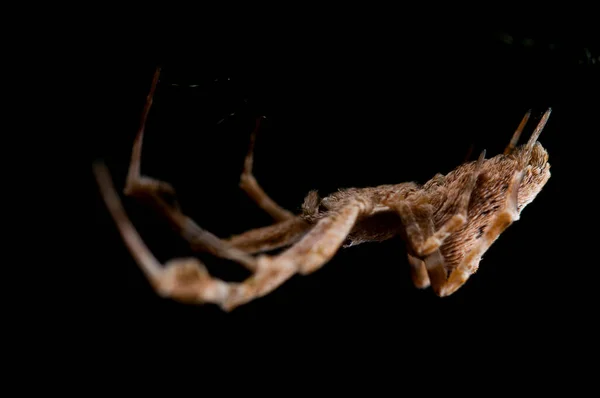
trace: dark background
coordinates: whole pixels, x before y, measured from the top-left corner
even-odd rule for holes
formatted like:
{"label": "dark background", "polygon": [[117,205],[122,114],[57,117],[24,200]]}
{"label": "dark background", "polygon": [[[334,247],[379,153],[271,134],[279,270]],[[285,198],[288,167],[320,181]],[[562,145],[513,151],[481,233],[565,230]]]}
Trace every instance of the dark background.
{"label": "dark background", "polygon": [[[187,306],[156,297],[127,250],[93,185],[96,242],[92,253],[107,281],[99,298],[98,329],[127,346],[143,335],[155,338],[171,334],[192,345],[251,345],[258,333],[261,343],[284,351],[303,341],[354,356],[358,352],[395,358],[411,351],[443,362],[461,355],[467,347],[484,356],[511,357],[516,363],[531,360],[564,366],[563,356],[592,355],[598,345],[591,342],[596,306],[596,257],[589,241],[595,234],[593,185],[597,146],[590,141],[597,131],[600,49],[589,29],[482,26],[471,29],[442,29],[434,32],[356,25],[318,33],[307,30],[278,41],[274,30],[266,38],[244,38],[243,31],[219,41],[204,31],[174,49],[163,51],[124,51],[109,63],[101,91],[109,100],[96,110],[98,132],[92,145],[92,158],[105,160],[118,187],[123,187],[132,144],[155,66],[159,63],[164,68],[146,129],[142,173],[173,183],[185,212],[211,232],[223,237],[270,223],[270,219],[237,186],[255,116],[267,116],[256,142],[255,174],[262,187],[281,205],[296,212],[310,188],[324,195],[337,189],[410,181],[424,182],[438,172],[447,173],[462,162],[472,144],[474,157],[487,148],[487,158],[502,152],[527,109],[534,110],[523,137],[525,141],[548,106],[554,109],[540,140],[549,153],[552,177],[539,196],[487,251],[476,274],[454,295],[442,299],[412,286],[403,242],[394,240],[344,249],[319,271],[309,276],[296,276],[274,292],[226,315],[214,306]],[[124,197],[125,208],[144,239],[160,261],[192,254],[185,244],[151,209]],[[247,274],[236,264],[199,254],[214,275],[239,281]]]}

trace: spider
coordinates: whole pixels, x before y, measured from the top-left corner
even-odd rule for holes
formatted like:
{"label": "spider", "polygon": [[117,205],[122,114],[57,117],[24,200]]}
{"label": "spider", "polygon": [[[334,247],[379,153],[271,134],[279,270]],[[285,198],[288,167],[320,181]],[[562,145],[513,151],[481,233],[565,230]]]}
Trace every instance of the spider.
{"label": "spider", "polygon": [[[518,140],[532,111],[526,113],[503,153],[486,160],[484,149],[477,160],[465,162],[446,175],[438,174],[423,185],[411,182],[364,188],[346,188],[321,199],[315,191],[308,192],[298,215],[281,207],[264,192],[252,173],[254,144],[260,118],[252,134],[239,185],[256,204],[274,218],[274,224],[222,239],[202,228],[184,214],[175,198],[175,191],[170,184],[140,174],[141,150],[145,125],[160,74],[160,66],[155,72],[134,143],[124,194],[147,202],[160,212],[194,249],[237,262],[252,272],[243,282],[228,282],[212,277],[198,258],[175,258],[161,265],[144,243],[125,212],[106,165],[101,161],[94,162],[93,168],[100,192],[124,242],[158,295],[185,303],[196,304],[213,303],[227,312],[272,292],[295,274],[307,275],[319,269],[331,259],[340,248],[400,236],[405,242],[412,281],[417,288],[432,287],[433,292],[440,297],[449,296],[459,289],[478,268],[481,257],[505,229],[519,218],[524,207],[535,199],[550,177],[548,154],[537,140],[551,113],[550,107],[545,112],[527,143],[517,146]],[[277,248],[285,249],[278,254],[266,254]]]}

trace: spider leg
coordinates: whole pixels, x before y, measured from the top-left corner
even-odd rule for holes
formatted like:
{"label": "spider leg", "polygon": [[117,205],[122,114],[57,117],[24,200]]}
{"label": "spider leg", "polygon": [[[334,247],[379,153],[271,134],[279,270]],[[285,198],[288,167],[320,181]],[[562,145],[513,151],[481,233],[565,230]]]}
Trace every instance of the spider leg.
{"label": "spider leg", "polygon": [[166,192],[174,194],[174,190],[165,191],[161,186],[170,186],[166,183],[147,177],[141,177],[135,184],[129,194],[133,196],[138,195],[151,199],[152,205],[161,212],[190,244],[192,251],[205,251],[217,256],[239,262],[247,268],[252,270],[255,268],[254,261],[246,255],[272,250],[292,244],[300,238],[311,226],[299,216],[265,227],[253,229],[231,237],[227,239],[221,239],[204,229],[198,226],[195,222],[180,211],[179,207],[170,206],[159,194]]}
{"label": "spider leg", "polygon": [[108,170],[103,163],[95,163],[93,168],[102,196],[113,219],[127,247],[156,292],[163,297],[170,297],[181,302],[192,303],[221,303],[231,289],[231,284],[210,277],[205,267],[197,258],[181,258],[171,260],[164,266],[158,261],[145,244],[128,217],[116,192]]}
{"label": "spider leg", "polygon": [[[308,225],[290,213],[289,221],[272,228],[252,230],[238,236],[230,238],[228,242],[221,239],[199,226],[182,212],[175,198],[175,191],[169,183],[141,175],[140,169],[143,139],[146,122],[153,100],[161,68],[157,68],[154,74],[150,91],[147,97],[138,131],[133,144],[131,159],[124,192],[128,196],[146,200],[169,220],[171,224],[190,244],[193,250],[208,252],[216,256],[236,261],[251,270],[256,269],[256,261],[245,252],[256,252],[284,246],[292,242]],[[250,181],[249,186],[256,200],[260,199],[260,188],[251,174],[253,143],[245,162],[244,175],[250,175],[246,178],[242,177],[242,181]],[[168,196],[175,201],[175,205],[166,200],[163,196]]]}
{"label": "spider leg", "polygon": [[418,258],[408,253],[408,259],[410,266],[411,274],[411,278],[413,283],[417,288],[422,289],[429,287],[431,283],[428,274],[425,262]]}
{"label": "spider leg", "polygon": [[415,255],[408,253],[409,259],[411,266],[411,276],[416,287],[420,288],[424,288],[430,285],[437,293],[447,278],[447,274],[444,265],[444,260],[438,248],[422,260],[423,257],[417,257],[416,249],[422,245],[424,241],[424,236],[430,236],[434,234],[434,226],[432,217],[433,213],[431,206],[425,205],[415,206],[413,210],[418,211],[418,221],[411,207],[408,202],[403,200],[395,204],[393,208],[397,211],[400,216],[405,227],[408,248],[412,250]]}
{"label": "spider leg", "polygon": [[313,226],[298,216],[264,227],[250,230],[223,240],[232,246],[245,252],[245,253],[252,254],[269,251],[290,245],[297,241]]}
{"label": "spider leg", "polygon": [[339,209],[318,221],[299,241],[279,255],[272,256],[262,255],[258,256],[259,268],[255,274],[237,286],[233,292],[222,305],[223,309],[229,311],[239,306],[271,292],[296,273],[306,275],[315,271],[321,267],[333,257],[344,241],[358,218],[363,213],[368,212],[372,205],[370,201],[362,200],[355,198]]}
{"label": "spider leg", "polygon": [[215,303],[228,312],[239,306],[270,293],[299,271],[304,274],[314,271],[330,259],[341,245],[361,212],[365,211],[365,204],[356,199],[331,215],[322,219],[298,242],[288,250],[277,256],[260,255],[256,260],[256,266],[254,274],[242,282],[227,282],[210,276],[203,264],[196,258],[182,258],[171,260],[162,266],[144,243],[129,219],[115,190],[108,171],[103,163],[96,163],[93,168],[104,200],[129,250],[157,293],[164,297],[168,297],[186,303]]}
{"label": "spider leg", "polygon": [[[165,194],[175,198],[175,191],[171,185],[165,182],[141,175],[140,170],[143,137],[148,114],[152,104],[154,94],[160,74],[160,68],[156,68],[152,83],[141,118],[141,122],[133,144],[131,159],[124,191],[126,195],[147,201],[168,220],[173,227],[189,242],[194,249],[206,251],[216,256],[236,261],[251,270],[256,269],[256,262],[254,258],[240,250],[230,246],[213,234],[199,226],[191,219],[182,212],[177,204],[173,205],[163,198]],[[94,170],[100,170],[96,164]]]}
{"label": "spider leg", "polygon": [[142,199],[148,200],[152,206],[166,218],[175,230],[179,232],[181,236],[189,242],[192,249],[199,251],[206,251],[218,257],[229,259],[239,263],[251,270],[256,269],[256,263],[255,259],[244,251],[230,245],[213,234],[197,225],[193,220],[183,213],[177,208],[168,203],[154,189],[164,183],[147,177],[142,177],[134,180],[129,180],[126,190],[127,194]]}
{"label": "spider leg", "polygon": [[261,118],[257,118],[255,128],[251,135],[249,148],[245,158],[243,171],[240,177],[240,186],[252,200],[272,217],[275,221],[284,221],[296,217],[293,213],[281,207],[271,198],[270,198],[258,183],[252,172],[254,156],[254,147],[257,133],[259,129]]}

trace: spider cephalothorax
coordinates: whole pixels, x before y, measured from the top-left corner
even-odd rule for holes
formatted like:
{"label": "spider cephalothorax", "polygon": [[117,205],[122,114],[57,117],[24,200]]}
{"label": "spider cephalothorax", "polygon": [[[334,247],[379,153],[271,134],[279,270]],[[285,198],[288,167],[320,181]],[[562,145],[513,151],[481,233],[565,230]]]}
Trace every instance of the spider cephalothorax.
{"label": "spider cephalothorax", "polygon": [[[509,194],[516,195],[516,211],[513,216],[513,221],[519,218],[521,212],[539,193],[550,177],[548,158],[546,152],[537,141],[531,151],[527,154],[527,145],[516,148],[513,153],[500,154],[483,162],[477,181],[469,199],[466,223],[451,234],[440,247],[445,269],[450,272],[458,266],[467,254],[480,244],[488,228],[492,227],[496,218],[501,212],[505,211],[505,205]],[[442,206],[434,215],[434,224],[437,228],[442,226],[451,213],[448,206]],[[456,179],[455,175],[466,175],[476,167],[476,162],[471,162],[461,166],[449,174],[446,179]],[[440,189],[449,192],[459,192],[465,189],[459,182],[455,185],[451,182],[443,185]],[[511,192],[511,183],[522,168],[519,164],[526,162],[522,178],[517,189]],[[481,252],[479,256],[474,258],[471,266],[474,271],[478,268]]]}
{"label": "spider cephalothorax", "polygon": [[[183,213],[179,207],[162,199],[165,192],[174,197],[174,189],[167,183],[140,174],[141,149],[145,120],[150,109],[160,70],[157,68],[144,111],[143,121],[135,139],[125,191],[127,195],[146,199],[169,220],[173,227],[196,249],[239,262],[253,273],[243,282],[226,282],[211,276],[197,258],[175,259],[162,266],[145,245],[127,217],[104,164],[96,162],[94,170],[104,199],[130,251],[159,294],[187,303],[214,303],[227,311],[271,292],[296,273],[308,274],[322,267],[340,248],[371,241],[383,241],[399,235],[406,243],[413,282],[420,289],[431,285],[436,295],[447,296],[458,290],[477,269],[482,255],[506,228],[519,217],[523,208],[535,198],[550,177],[548,155],[537,139],[547,121],[551,111],[547,110],[527,143],[517,148],[517,142],[530,113],[525,116],[503,154],[485,160],[485,150],[476,161],[464,163],[446,175],[439,174],[423,185],[410,182],[366,188],[343,189],[321,199],[316,192],[310,192],[304,200],[301,214],[296,215],[276,204],[262,189],[252,174],[253,150],[257,124],[245,162],[240,185],[256,203],[277,221],[272,225],[222,239],[203,229]],[[270,255],[265,253],[278,248],[285,248],[280,254]]]}

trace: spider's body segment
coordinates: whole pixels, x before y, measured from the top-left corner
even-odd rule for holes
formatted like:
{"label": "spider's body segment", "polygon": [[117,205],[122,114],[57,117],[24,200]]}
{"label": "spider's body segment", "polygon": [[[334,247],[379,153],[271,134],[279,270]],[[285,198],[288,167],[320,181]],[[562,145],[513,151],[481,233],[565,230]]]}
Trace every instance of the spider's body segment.
{"label": "spider's body segment", "polygon": [[[375,204],[371,210],[359,218],[344,243],[344,248],[362,243],[383,241],[403,234],[405,227],[397,212],[384,204],[401,200],[420,204],[432,208],[432,222],[435,230],[441,228],[453,214],[451,210],[454,196],[465,190],[464,177],[473,173],[477,165],[476,160],[461,165],[446,175],[438,174],[422,186],[413,182],[365,188],[351,188],[342,190],[322,199],[318,204],[318,209],[304,209],[303,217],[310,222],[327,216],[338,209],[350,198],[363,197]],[[467,210],[467,222],[448,236],[439,248],[444,258],[445,268],[449,272],[456,268],[465,255],[478,241],[483,235],[487,226],[493,221],[504,202],[507,190],[518,166],[518,153],[523,147],[515,149],[515,154],[500,154],[490,159],[484,159],[475,187],[472,192]],[[522,182],[519,186],[519,192],[517,205],[519,214],[539,193],[550,177],[550,166],[547,153],[540,143],[536,142]],[[411,255],[418,255],[409,245],[408,250]]]}
{"label": "spider's body segment", "polygon": [[[464,163],[446,175],[438,174],[422,185],[411,182],[367,188],[350,188],[341,190],[321,199],[316,192],[310,192],[305,199],[301,214],[296,215],[276,204],[262,189],[252,174],[253,149],[256,130],[252,135],[250,149],[246,158],[240,185],[256,203],[274,218],[274,225],[256,229],[225,239],[219,238],[199,226],[182,212],[178,205],[172,205],[163,199],[164,194],[175,195],[170,184],[140,175],[141,149],[145,120],[149,111],[160,71],[157,69],[144,112],[143,121],[135,140],[125,193],[131,196],[146,199],[169,220],[193,248],[236,261],[252,271],[252,276],[240,283],[230,283],[211,277],[197,258],[171,260],[163,267],[144,244],[125,213],[105,166],[98,162],[94,168],[101,192],[127,246],[159,294],[188,303],[215,303],[227,311],[271,292],[296,273],[308,274],[322,267],[340,248],[373,241],[382,241],[398,236],[405,240],[413,283],[420,288],[431,286],[438,296],[447,296],[458,290],[478,268],[482,255],[506,228],[519,217],[523,208],[535,198],[550,178],[547,152],[537,140],[552,111],[547,110],[527,143],[517,147],[517,141],[531,112],[526,114],[504,153],[485,160],[485,150],[478,160]],[[286,248],[279,255],[269,255],[264,253],[277,248]]]}

